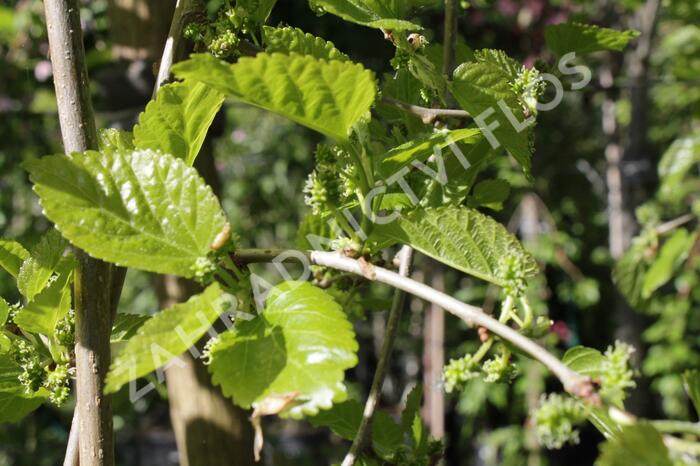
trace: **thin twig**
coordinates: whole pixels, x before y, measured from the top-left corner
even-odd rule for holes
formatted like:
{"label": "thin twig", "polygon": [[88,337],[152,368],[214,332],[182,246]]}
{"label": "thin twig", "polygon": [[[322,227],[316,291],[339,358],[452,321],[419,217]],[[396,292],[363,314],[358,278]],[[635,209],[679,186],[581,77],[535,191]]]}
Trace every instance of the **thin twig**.
{"label": "thin twig", "polygon": [[695,215],[689,213],[681,216],[677,218],[664,223],[658,226],[655,230],[658,235],[663,235],[672,231],[677,228],[690,222],[695,219]]}
{"label": "thin twig", "polygon": [[463,110],[453,109],[429,108],[415,105],[404,102],[388,97],[383,97],[381,101],[386,105],[393,107],[406,112],[411,113],[421,118],[424,123],[429,124],[433,123],[436,119],[443,118],[452,118],[469,119],[473,117],[467,112]]}
{"label": "thin twig", "polygon": [[79,438],[79,420],[77,408],[74,412],[71,425],[63,466],[78,466],[79,462],[79,446],[78,442]]}
{"label": "thin twig", "polygon": [[280,249],[242,249],[235,252],[233,257],[236,262],[242,264],[257,262],[270,262],[279,256],[288,261],[303,255],[313,264],[327,267],[359,275],[371,280],[392,286],[425,300],[436,304],[464,321],[471,326],[484,327],[494,334],[507,341],[543,364],[559,379],[567,392],[595,404],[599,403],[599,398],[591,379],[570,369],[554,356],[535,342],[486,314],[480,308],[462,302],[448,295],[410,278],[380,267],[347,257],[335,252],[317,251],[301,252],[291,257],[288,250]]}
{"label": "thin twig", "polygon": [[442,73],[448,77],[448,81],[451,78],[454,68],[456,56],[457,30],[457,19],[459,6],[457,0],[445,0],[444,34],[443,43],[443,68]]}
{"label": "thin twig", "polygon": [[[362,419],[350,449],[344,459],[341,466],[353,466],[364,448],[368,440],[371,436],[372,422],[381,394],[395,340],[398,330],[401,316],[405,301],[406,293],[397,289],[394,294],[389,314],[380,356],[365,406]],[[408,246],[403,246],[398,254],[399,262],[399,275],[405,277],[409,276],[413,253],[413,249]]]}

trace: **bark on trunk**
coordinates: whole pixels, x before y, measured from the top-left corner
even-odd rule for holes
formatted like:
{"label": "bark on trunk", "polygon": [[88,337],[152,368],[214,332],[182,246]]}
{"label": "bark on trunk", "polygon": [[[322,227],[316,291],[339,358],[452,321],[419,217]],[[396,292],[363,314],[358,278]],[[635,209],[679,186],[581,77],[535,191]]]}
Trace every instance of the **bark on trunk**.
{"label": "bark on trunk", "polygon": [[[425,317],[424,332],[424,353],[423,357],[424,375],[424,398],[423,417],[429,428],[431,436],[438,439],[443,438],[445,434],[445,401],[444,392],[440,384],[444,362],[444,341],[445,329],[444,324],[445,314],[442,308],[434,304],[429,304]],[[440,266],[436,264],[431,264],[432,268],[431,286],[440,291],[444,291],[444,274]]]}
{"label": "bark on trunk", "polygon": [[[79,457],[81,466],[113,466],[113,435],[111,398],[103,394],[103,383],[110,364],[110,346],[109,339],[112,322],[112,276],[113,268],[110,264],[91,258],[82,251],[77,251],[79,265],[74,275],[74,301],[76,328],[75,358],[76,362],[76,390],[77,394],[76,411],[79,429]],[[44,5],[62,137],[66,153],[79,152],[97,148],[97,135],[89,89],[78,0],[45,0]]]}

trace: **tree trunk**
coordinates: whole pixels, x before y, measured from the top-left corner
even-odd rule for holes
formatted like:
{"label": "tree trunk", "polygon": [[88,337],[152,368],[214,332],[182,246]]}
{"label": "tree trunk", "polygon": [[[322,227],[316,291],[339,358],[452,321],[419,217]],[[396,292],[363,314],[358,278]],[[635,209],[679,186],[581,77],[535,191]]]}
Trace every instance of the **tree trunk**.
{"label": "tree trunk", "polygon": [[[251,466],[255,464],[253,456],[253,434],[247,413],[234,405],[232,401],[224,396],[219,388],[213,385],[208,370],[201,359],[196,360],[187,352],[182,358],[184,365],[173,365],[166,370],[166,378],[170,403],[171,422],[176,436],[181,466]],[[173,276],[158,276],[158,293],[161,307],[165,307],[185,300],[200,290],[196,284]],[[197,160],[197,169],[217,194],[221,191],[210,144],[206,142]],[[208,336],[199,344],[201,348]]]}
{"label": "tree trunk", "polygon": [[[111,362],[109,337],[112,324],[112,277],[113,267],[109,264],[92,258],[81,251],[77,251],[79,265],[74,274],[74,301],[76,329],[75,359],[76,363],[76,412],[79,429],[79,457],[81,466],[110,466],[114,464],[112,413],[111,398],[103,394],[103,383]],[[66,153],[81,152],[97,148],[97,133],[95,125],[86,66],[78,0],[46,0],[44,5],[61,131]]]}
{"label": "tree trunk", "polygon": [[[445,434],[445,399],[443,390],[440,383],[441,381],[444,362],[444,339],[445,331],[444,322],[445,316],[442,308],[430,302],[425,316],[424,331],[424,353],[423,357],[424,377],[424,398],[423,417],[429,428],[431,436],[438,439],[443,438]],[[430,263],[431,281],[430,285],[437,290],[444,291],[444,272],[438,264]]]}

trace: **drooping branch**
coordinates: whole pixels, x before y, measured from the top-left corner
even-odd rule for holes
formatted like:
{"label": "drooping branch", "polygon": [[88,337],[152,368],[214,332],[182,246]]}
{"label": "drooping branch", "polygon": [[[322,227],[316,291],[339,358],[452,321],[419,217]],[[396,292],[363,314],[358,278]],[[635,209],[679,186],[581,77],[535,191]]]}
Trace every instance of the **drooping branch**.
{"label": "drooping branch", "polygon": [[394,272],[368,263],[364,261],[347,257],[336,252],[316,251],[301,252],[296,250],[294,254],[289,254],[290,250],[278,249],[241,249],[232,254],[234,261],[239,264],[262,262],[270,262],[279,257],[287,261],[292,261],[301,256],[307,257],[310,264],[318,265],[362,276],[369,280],[386,284],[438,305],[464,321],[470,326],[482,327],[518,348],[547,367],[560,381],[567,392],[594,404],[600,403],[599,397],[591,379],[570,369],[554,356],[535,342],[486,314],[478,307],[467,304],[417,281]]}
{"label": "drooping branch", "polygon": [[[389,362],[398,330],[406,295],[404,291],[397,289],[394,294],[388,317],[381,351],[367,400],[365,405],[361,422],[350,449],[344,459],[341,466],[353,466],[364,448],[371,434],[373,417],[377,408],[388,369]],[[403,246],[397,256],[399,263],[398,272],[400,276],[408,277],[412,261],[413,249],[408,246]]]}

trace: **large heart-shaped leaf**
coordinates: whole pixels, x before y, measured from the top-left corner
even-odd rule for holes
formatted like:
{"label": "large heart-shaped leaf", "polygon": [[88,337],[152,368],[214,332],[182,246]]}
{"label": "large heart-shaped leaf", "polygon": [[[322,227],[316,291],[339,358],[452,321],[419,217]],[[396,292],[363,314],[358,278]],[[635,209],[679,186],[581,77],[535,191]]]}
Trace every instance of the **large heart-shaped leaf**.
{"label": "large heart-shaped leaf", "polygon": [[125,266],[156,272],[191,277],[199,259],[206,257],[212,242],[225,224],[224,215],[216,197],[194,169],[169,155],[147,150],[130,152],[96,152],[76,153],[69,157],[61,155],[45,157],[25,163],[46,215],[71,243],[83,249],[94,257]]}
{"label": "large heart-shaped leaf", "polygon": [[209,329],[211,325],[231,304],[225,297],[219,285],[214,283],[201,293],[190,298],[187,302],[175,305],[158,313],[140,326],[137,332],[120,351],[112,364],[107,377],[105,389],[107,393],[116,392],[121,386],[147,374],[162,366],[194,346]]}
{"label": "large heart-shaped leaf", "polygon": [[236,328],[221,335],[220,340],[212,346],[210,368],[214,383],[221,386],[224,394],[233,398],[234,402],[242,407],[263,406],[276,399],[291,397],[294,404],[281,415],[298,418],[305,414],[315,414],[320,409],[329,409],[334,402],[345,400],[344,371],[357,363],[357,344],[352,326],[338,303],[326,292],[305,282],[285,282],[270,291],[264,312],[253,320],[237,323]]}
{"label": "large heart-shaped leaf", "polygon": [[346,140],[352,127],[367,113],[374,101],[376,90],[374,74],[360,65],[349,62],[320,60],[310,55],[258,53],[255,57],[245,57],[231,65],[206,54],[193,55],[189,60],[174,65],[173,71],[178,77],[202,82],[224,93],[286,117],[298,123],[339,140]]}
{"label": "large heart-shaped leaf", "polygon": [[211,124],[224,100],[224,95],[200,82],[190,81],[168,84],[159,90],[156,99],[150,102],[143,113],[139,117],[139,122],[133,129],[134,144],[137,149],[147,149],[158,150],[182,159],[191,166],[198,154]]}
{"label": "large heart-shaped leaf", "polygon": [[439,3],[435,0],[310,0],[310,7],[318,12],[326,12],[340,17],[347,21],[369,27],[394,31],[423,29],[420,26],[405,19],[413,9],[426,6],[432,6]]}
{"label": "large heart-shaped leaf", "polygon": [[387,225],[375,225],[375,234],[383,241],[407,244],[435,259],[464,272],[500,286],[505,286],[507,282],[504,260],[508,258],[516,258],[521,265],[522,279],[538,274],[538,267],[532,255],[526,251],[520,243],[503,225],[473,209],[462,207],[450,206],[437,208],[417,209]]}

